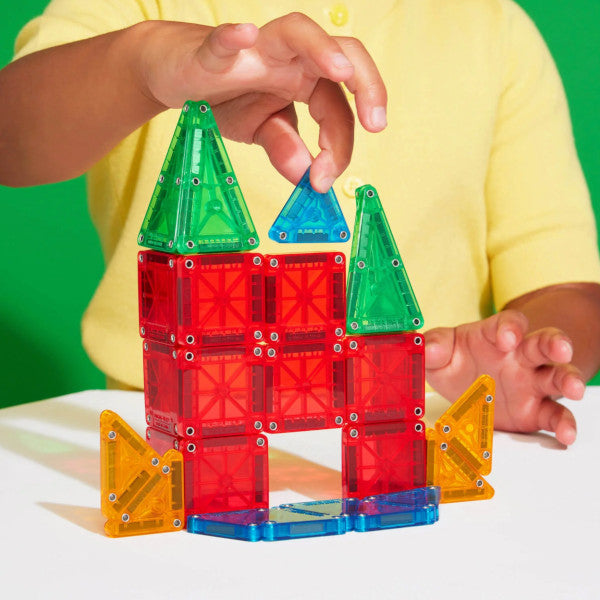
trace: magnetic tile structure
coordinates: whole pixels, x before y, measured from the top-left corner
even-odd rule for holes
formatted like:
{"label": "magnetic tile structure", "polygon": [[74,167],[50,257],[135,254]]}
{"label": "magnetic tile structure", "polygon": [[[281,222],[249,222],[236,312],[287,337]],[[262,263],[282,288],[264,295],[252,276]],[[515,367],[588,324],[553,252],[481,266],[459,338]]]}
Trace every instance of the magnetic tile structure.
{"label": "magnetic tile structure", "polygon": [[350,233],[333,188],[326,193],[315,192],[310,183],[310,169],[308,169],[296,187],[269,231],[269,237],[280,243],[306,243],[345,242],[350,239]]}
{"label": "magnetic tile structure", "polygon": [[351,531],[362,532],[401,527],[432,524],[438,520],[439,488],[425,487],[404,492],[371,496],[361,500],[345,499],[305,502],[286,504],[271,508],[208,514],[199,514],[188,517],[187,530],[192,533],[249,541],[273,541],[344,534]]}
{"label": "magnetic tile structure", "polygon": [[261,339],[265,328],[264,317],[265,304],[264,293],[263,258],[260,254],[240,253],[210,254],[181,256],[154,251],[141,251],[138,256],[139,266],[138,270],[140,334],[145,339],[184,346],[200,346],[226,344],[241,344],[247,339]]}
{"label": "magnetic tile structure", "polygon": [[268,507],[268,446],[266,437],[262,435],[225,436],[185,439],[148,428],[146,434],[148,442],[160,451],[167,451],[171,448],[179,449],[183,457],[185,510],[186,515],[201,513],[239,510]]}
{"label": "magnetic tile structure", "polygon": [[267,361],[265,368],[266,415],[270,432],[298,431],[316,429],[328,429],[341,426],[345,419],[345,364],[342,345],[323,342],[281,344],[273,361]]}
{"label": "magnetic tile structure", "polygon": [[100,417],[101,479],[101,511],[107,519],[104,532],[113,537],[181,530],[184,526],[183,487],[183,461],[181,453],[169,448],[162,457],[125,422],[114,412],[105,410]]}
{"label": "magnetic tile structure", "polygon": [[349,270],[347,326],[348,333],[368,334],[406,331],[423,327],[423,318],[421,312],[376,189],[369,184],[356,189],[357,206]]}
{"label": "magnetic tile structure", "polygon": [[139,244],[153,249],[180,254],[189,254],[251,250],[258,247],[259,240],[235,174],[232,167],[211,109],[207,102],[185,102],[138,237]]}
{"label": "magnetic tile structure", "polygon": [[347,417],[348,422],[365,422],[396,421],[404,419],[419,419],[423,417],[425,406],[424,355],[424,338],[422,334],[410,332],[396,334],[349,337],[346,342],[347,395],[346,399]]}
{"label": "magnetic tile structure", "polygon": [[[185,517],[189,531],[255,541],[333,535],[433,523],[438,519],[438,502],[483,498],[491,489],[482,477],[490,472],[493,419],[493,380],[482,378],[426,433],[424,424],[425,394],[424,336],[417,331],[424,321],[376,190],[371,185],[357,189],[357,213],[347,281],[345,255],[338,251],[260,255],[258,238],[211,111],[205,102],[185,103],[137,241],[148,248],[138,253],[139,321],[143,352],[146,441],[110,412],[102,417],[102,510],[108,519],[107,534],[117,536],[182,528]],[[331,428],[341,429],[343,499],[269,507],[268,434]],[[307,172],[268,234],[281,242],[346,241],[350,236],[333,191],[318,195],[310,186]]]}
{"label": "magnetic tile structure", "polygon": [[341,253],[305,253],[297,254],[274,255],[265,257],[265,318],[267,339],[271,341],[296,342],[326,340],[339,341],[344,335],[346,308],[345,290],[346,284],[346,265],[345,256]]}
{"label": "magnetic tile structure", "polygon": [[427,429],[427,484],[441,487],[441,502],[451,502],[490,499],[494,494],[494,490],[482,476],[491,473],[495,384],[493,379],[487,375],[482,375],[437,421],[434,429]]}
{"label": "magnetic tile structure", "polygon": [[244,345],[214,346],[191,349],[151,342],[144,342],[144,381],[146,416],[147,424],[166,433],[188,437],[208,437],[254,433],[261,429],[265,416],[264,367],[260,359],[253,351],[260,346],[248,347]]}
{"label": "magnetic tile structure", "polygon": [[401,420],[388,422],[363,424],[349,424],[344,427],[343,434],[342,473],[343,492],[345,497],[362,498],[366,496],[390,493],[412,489],[424,486],[426,479],[426,450],[425,427],[421,421]]}

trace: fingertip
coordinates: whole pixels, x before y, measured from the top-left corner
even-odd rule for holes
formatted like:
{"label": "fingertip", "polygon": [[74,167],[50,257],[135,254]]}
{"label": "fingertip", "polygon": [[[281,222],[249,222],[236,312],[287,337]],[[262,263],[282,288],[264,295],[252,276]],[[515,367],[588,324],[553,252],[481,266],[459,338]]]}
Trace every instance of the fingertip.
{"label": "fingertip", "polygon": [[239,23],[234,25],[234,29],[238,31],[257,32],[258,32],[258,27],[252,23]]}
{"label": "fingertip", "polygon": [[387,115],[386,110],[384,106],[376,106],[371,110],[370,115],[370,126],[373,131],[380,131],[384,129],[387,125]]}
{"label": "fingertip", "polygon": [[324,194],[328,192],[331,188],[336,178],[331,162],[329,151],[323,150],[317,156],[313,162],[311,168],[310,179],[311,185],[316,192]]}
{"label": "fingertip", "polygon": [[259,31],[258,27],[251,23],[240,23],[224,27],[221,32],[219,38],[219,42],[226,48],[230,50],[238,50],[250,48],[255,44],[258,37]]}
{"label": "fingertip", "polygon": [[573,349],[572,344],[568,341],[563,339],[559,342],[558,347],[560,355],[562,359],[561,363],[562,362],[567,363],[571,362],[573,355]]}
{"label": "fingertip", "polygon": [[[489,341],[496,344],[499,350],[503,352],[510,352],[516,349],[523,339],[527,328],[527,320],[523,314],[513,310],[504,310],[491,317],[485,321],[488,325],[488,329],[490,333],[488,337]],[[495,333],[493,331],[495,326]]]}
{"label": "fingertip", "polygon": [[499,350],[503,352],[510,352],[516,349],[520,341],[519,337],[516,332],[512,329],[507,327],[500,327],[497,332],[496,340],[496,344]]}
{"label": "fingertip", "polygon": [[348,58],[347,58],[343,53],[339,52],[332,55],[331,61],[336,70],[346,73],[350,74],[354,72],[354,67]]}
{"label": "fingertip", "polygon": [[322,175],[313,175],[311,170],[311,185],[315,191],[321,194],[326,194],[330,190],[333,185],[335,178],[332,176],[325,173]]}
{"label": "fingertip", "polygon": [[441,364],[442,360],[442,348],[441,344],[436,341],[432,342],[428,342],[425,346],[424,353],[425,351],[425,359],[427,367],[431,369],[439,368]]}
{"label": "fingertip", "polygon": [[579,378],[575,376],[568,376],[564,384],[562,392],[565,397],[571,400],[581,400],[585,393],[585,383]]}
{"label": "fingertip", "polygon": [[425,366],[426,370],[432,370],[439,369],[448,365],[452,358],[452,352],[454,345],[454,339],[455,331],[451,328],[438,328],[425,333]]}
{"label": "fingertip", "polygon": [[556,438],[562,443],[567,446],[571,445],[575,442],[577,435],[576,427],[572,425],[566,425],[559,431],[557,431]]}
{"label": "fingertip", "polygon": [[306,171],[311,165],[312,158],[309,152],[306,148],[301,146],[295,149],[294,153],[285,159],[275,156],[270,156],[271,162],[278,172],[295,185],[299,183]]}
{"label": "fingertip", "polygon": [[312,157],[308,149],[298,134],[296,127],[295,113],[292,105],[289,105],[265,121],[255,132],[254,143],[261,145],[266,152],[271,163],[280,174],[296,186],[307,170],[311,165]]}

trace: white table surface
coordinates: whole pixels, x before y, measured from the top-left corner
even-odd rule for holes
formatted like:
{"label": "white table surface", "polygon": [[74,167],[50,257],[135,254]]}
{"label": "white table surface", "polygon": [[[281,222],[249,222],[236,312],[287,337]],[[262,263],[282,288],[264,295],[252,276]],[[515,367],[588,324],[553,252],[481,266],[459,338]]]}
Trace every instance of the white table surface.
{"label": "white table surface", "polygon": [[[99,494],[99,413],[104,409],[114,410],[140,433],[144,431],[143,395],[137,392],[89,391],[0,410],[0,515],[0,598],[177,598],[215,599],[220,598],[360,598],[429,599],[562,598],[570,600],[600,599],[600,556],[599,477],[600,388],[588,388],[584,401],[573,405],[580,429],[576,444],[567,450],[548,435],[495,434],[492,474],[486,478],[497,491],[493,500],[440,505],[440,522],[429,526],[269,543],[250,543],[179,532],[114,539],[104,536]],[[340,431],[271,435],[271,505],[292,500],[333,497],[340,493]],[[443,410],[442,400],[434,398],[428,402],[427,417],[434,420]]]}

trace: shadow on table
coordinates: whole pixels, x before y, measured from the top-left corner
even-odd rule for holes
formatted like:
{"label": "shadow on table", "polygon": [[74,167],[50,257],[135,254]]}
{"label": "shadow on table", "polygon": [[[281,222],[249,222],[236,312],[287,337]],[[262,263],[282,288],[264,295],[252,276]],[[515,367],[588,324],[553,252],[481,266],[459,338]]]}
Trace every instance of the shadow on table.
{"label": "shadow on table", "polygon": [[[341,498],[341,472],[323,466],[287,452],[272,448],[270,452],[270,492],[289,490],[317,500],[336,498]],[[39,501],[38,505],[61,518],[70,522],[92,533],[104,536],[104,526],[106,519],[99,508],[88,507]],[[56,469],[56,464],[48,465]]]}
{"label": "shadow on table", "polygon": [[86,507],[46,502],[37,502],[39,506],[72,523],[95,534],[104,535],[104,526],[106,519],[102,514],[100,508]]}
{"label": "shadow on table", "polygon": [[37,403],[10,407],[7,411],[2,413],[1,422],[3,417],[12,420],[21,418],[26,419],[31,419],[34,413],[36,422],[37,421],[53,424],[79,431],[90,431],[99,432],[99,414],[98,409],[88,408],[58,399],[52,399],[52,401],[41,401]]}
{"label": "shadow on table", "polygon": [[269,448],[269,468],[270,492],[289,490],[317,500],[342,498],[341,472],[313,462],[296,455],[274,448]]}
{"label": "shadow on table", "polygon": [[532,444],[536,444],[544,448],[555,450],[566,450],[568,447],[558,441],[554,435],[550,433],[539,431],[541,432],[527,433],[509,433],[505,432],[510,438],[520,443]]}
{"label": "shadow on table", "polygon": [[99,453],[88,448],[54,437],[26,430],[13,425],[7,425],[0,422],[0,446],[12,453],[20,455],[39,464],[78,480],[94,488],[99,489]]}
{"label": "shadow on table", "polygon": [[[0,446],[13,453],[86,484],[100,491],[100,450],[90,449],[59,438],[26,430],[18,426],[0,422]],[[269,455],[270,487],[271,491],[289,490],[317,500],[341,497],[341,477],[340,472],[288,452],[271,448]],[[96,411],[78,408],[57,402],[51,406],[40,404],[40,411],[36,410],[36,422],[55,422],[74,429],[97,429],[98,424]],[[60,517],[94,533],[103,534],[104,518],[99,508],[86,507],[44,502],[39,501],[39,505]],[[19,414],[19,406],[10,409],[10,420],[30,417],[30,410]]]}

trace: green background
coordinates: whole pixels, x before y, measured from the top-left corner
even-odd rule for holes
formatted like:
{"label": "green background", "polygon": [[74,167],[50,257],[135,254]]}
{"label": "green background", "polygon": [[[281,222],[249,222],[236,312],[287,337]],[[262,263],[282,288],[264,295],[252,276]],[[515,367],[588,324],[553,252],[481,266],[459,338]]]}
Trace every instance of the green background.
{"label": "green background", "polygon": [[[7,406],[91,388],[104,387],[104,377],[90,362],[80,345],[80,318],[102,273],[103,265],[98,241],[89,220],[85,196],[85,180],[80,179],[50,186],[21,189],[0,188],[0,206],[3,222],[0,237],[1,266],[0,325],[0,406]],[[570,104],[577,146],[591,191],[596,215],[600,215],[600,166],[597,147],[600,140],[600,120],[597,115],[600,104],[600,2],[596,0],[580,0],[570,3],[559,0],[519,0],[537,24],[549,45],[563,78]],[[0,66],[10,61],[14,39],[21,26],[43,10],[47,0],[21,0],[4,13],[0,25]]]}

